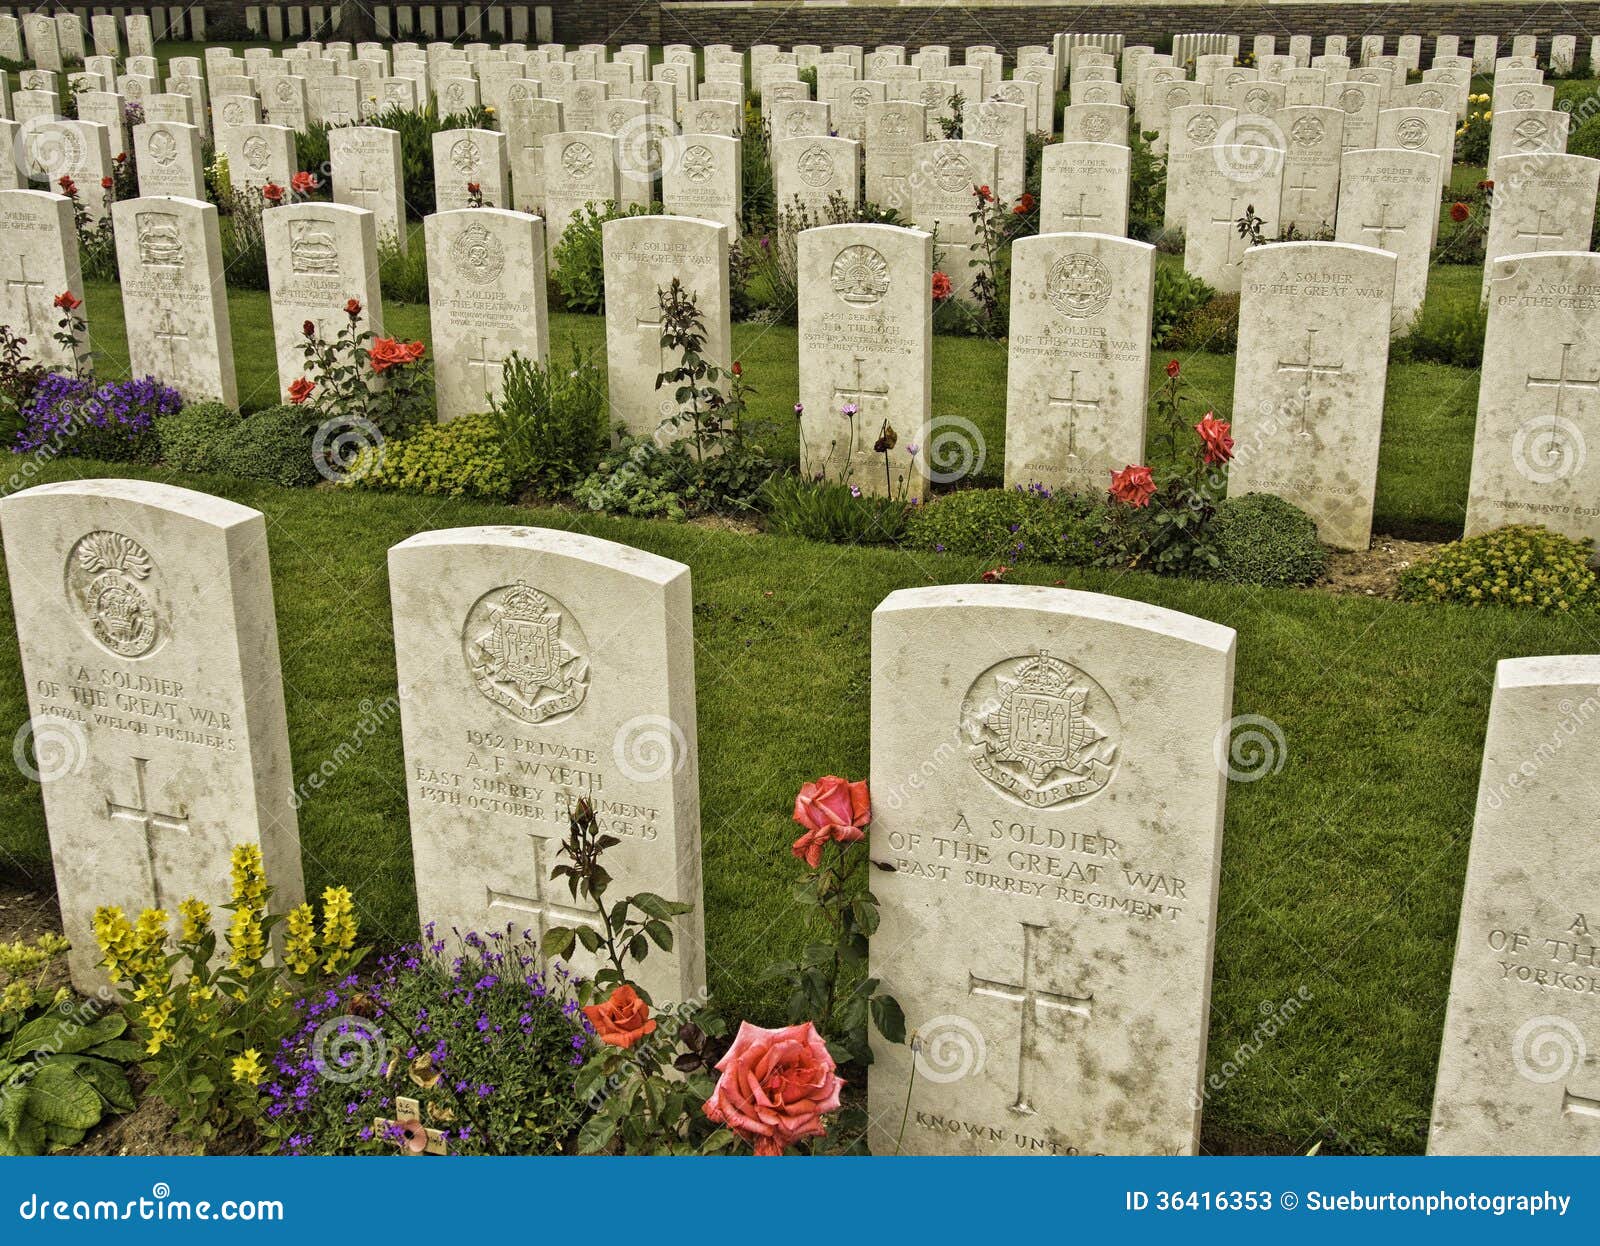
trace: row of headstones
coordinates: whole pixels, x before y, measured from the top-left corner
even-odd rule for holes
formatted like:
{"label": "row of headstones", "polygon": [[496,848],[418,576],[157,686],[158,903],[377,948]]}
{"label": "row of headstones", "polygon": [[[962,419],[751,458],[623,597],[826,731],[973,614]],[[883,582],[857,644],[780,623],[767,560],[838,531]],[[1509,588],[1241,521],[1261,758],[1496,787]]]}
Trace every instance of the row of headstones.
{"label": "row of headstones", "polygon": [[[389,551],[398,692],[364,711],[334,754],[298,771],[290,757],[264,515],[235,503],[159,483],[91,480],[35,487],[0,501],[0,519],[72,979],[85,992],[103,986],[90,919],[97,904],[172,909],[184,895],[226,905],[232,845],[258,843],[280,907],[304,895],[297,814],[376,733],[400,718],[419,920],[461,932],[597,924],[549,875],[571,811],[582,798],[617,842],[605,861],[620,891],[648,890],[694,907],[675,922],[673,948],[640,966],[640,983],[661,1003],[701,996],[705,962],[691,573],[686,565],[593,537],[522,526],[425,531]],[[906,1010],[914,1045],[877,1044],[868,1087],[878,1152],[1193,1154],[1201,1127],[1236,638],[1231,628],[1155,606],[1062,589],[997,584],[894,591],[872,616],[871,851],[882,921],[870,944],[870,971]],[[1580,1055],[1599,1018],[1586,909],[1600,878],[1593,858],[1570,848],[1600,814],[1584,749],[1548,743],[1597,707],[1600,657],[1505,660],[1497,670],[1429,1144],[1434,1153],[1593,1153],[1600,1149],[1600,1080]],[[1566,1040],[1580,1056],[1552,1069],[1551,1041]]]}
{"label": "row of headstones", "polygon": [[[1369,545],[1399,264],[1395,251],[1338,241],[1249,247],[1240,258],[1242,301],[1235,379],[1234,438],[1230,491],[1275,493],[1307,511],[1327,545],[1360,551]],[[975,427],[931,420],[933,234],[892,226],[845,225],[803,230],[798,239],[800,448],[804,469],[914,496],[979,469],[984,447]],[[1143,460],[1156,251],[1150,245],[1098,233],[1056,232],[1019,240],[1013,249],[1006,419],[1006,483],[1100,491],[1114,471]],[[1470,533],[1533,517],[1576,538],[1600,536],[1597,474],[1584,449],[1600,432],[1600,376],[1590,379],[1582,345],[1595,330],[1600,256],[1574,250],[1500,257],[1491,265],[1490,305],[1467,520]],[[518,211],[465,207],[425,221],[437,407],[441,420],[486,409],[498,398],[511,353],[543,363],[548,353],[543,220]],[[237,402],[216,207],[190,198],[129,199],[113,207],[131,369],[170,382],[188,398]],[[603,232],[610,418],[652,436],[677,409],[655,378],[674,363],[662,345],[658,292],[676,280],[691,292],[707,325],[707,357],[731,362],[729,228],[720,223],[675,215],[610,220]],[[351,297],[362,302],[363,328],[384,332],[375,216],[366,208],[302,202],[265,213],[270,298],[280,384],[285,394],[305,370],[305,322],[332,341]],[[24,327],[44,361],[61,363],[62,342],[45,346],[56,292],[81,289],[69,201],[44,191],[0,191],[0,238],[16,270],[0,288],[8,323]],[[1398,151],[1355,152],[1344,192],[1351,221],[1380,214],[1398,180],[1431,195],[1431,155]],[[872,448],[885,426],[898,431],[902,451],[884,456]],[[1427,219],[1407,210],[1407,226],[1422,251]]]}
{"label": "row of headstones", "polygon": [[[551,6],[497,3],[480,5],[370,5],[376,35],[384,39],[414,35],[477,38],[485,35],[523,40],[531,36],[547,42],[553,35],[553,10]],[[245,5],[245,22],[250,31],[276,42],[319,30],[326,19],[336,30],[339,23],[339,4],[323,5]]]}

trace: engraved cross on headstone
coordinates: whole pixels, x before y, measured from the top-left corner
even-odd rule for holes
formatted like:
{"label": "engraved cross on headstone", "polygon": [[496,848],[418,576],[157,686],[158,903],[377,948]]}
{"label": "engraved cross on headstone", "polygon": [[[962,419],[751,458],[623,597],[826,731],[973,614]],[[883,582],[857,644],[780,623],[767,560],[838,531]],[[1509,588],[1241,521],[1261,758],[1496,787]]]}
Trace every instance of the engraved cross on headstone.
{"label": "engraved cross on headstone", "polygon": [[1033,985],[1035,938],[1046,928],[1023,922],[1023,964],[1019,982],[1013,983],[982,978],[969,971],[969,994],[983,996],[1018,1003],[1022,1006],[1016,1098],[1010,1110],[1020,1115],[1033,1114],[1029,1075],[1032,1063],[1038,1059],[1037,1030],[1040,1010],[1047,1009],[1068,1013],[1086,1020],[1090,1018],[1093,995],[1077,996],[1048,991]]}
{"label": "engraved cross on headstone", "polygon": [[345,193],[354,196],[369,197],[375,202],[383,189],[380,185],[366,185],[366,182],[379,180],[369,176],[371,169],[363,162],[358,161],[356,166],[355,175],[351,180],[352,184],[345,187]]}
{"label": "engraved cross on headstone", "polygon": [[1589,379],[1574,378],[1568,374],[1570,352],[1575,342],[1563,342],[1559,369],[1556,377],[1540,377],[1530,374],[1526,379],[1525,388],[1554,388],[1556,396],[1552,422],[1555,433],[1559,436],[1562,417],[1562,403],[1568,390],[1584,391],[1592,393],[1600,391],[1600,377]]}
{"label": "engraved cross on headstone", "polygon": [[1305,359],[1301,361],[1278,361],[1276,369],[1279,373],[1299,373],[1300,379],[1297,394],[1301,401],[1300,436],[1310,436],[1309,419],[1312,383],[1318,375],[1335,375],[1341,372],[1344,366],[1343,361],[1320,363],[1315,362],[1315,338],[1318,329],[1306,329]]}
{"label": "engraved cross on headstone", "polygon": [[1319,187],[1315,180],[1308,179],[1309,169],[1302,168],[1297,170],[1298,181],[1292,184],[1288,188],[1296,193],[1298,205],[1297,211],[1304,211],[1307,196],[1312,193],[1318,191]]}
{"label": "engraved cross on headstone", "polygon": [[135,792],[133,804],[118,803],[110,796],[105,797],[105,813],[110,820],[130,822],[139,828],[142,835],[149,881],[149,891],[157,908],[165,908],[156,860],[154,833],[159,830],[171,830],[190,834],[189,813],[185,807],[167,814],[151,810],[146,789],[146,773],[149,759],[134,757],[135,777]]}
{"label": "engraved cross on headstone", "polygon": [[1564,1088],[1561,1109],[1563,1115],[1577,1115],[1600,1118],[1600,1099],[1593,1098],[1575,1093],[1568,1088]]}
{"label": "engraved cross on headstone", "polygon": [[189,334],[185,331],[179,331],[171,308],[166,308],[160,324],[154,332],[155,339],[165,344],[168,353],[169,365],[175,373],[178,368],[177,342],[188,342]]}
{"label": "engraved cross on headstone", "polygon": [[479,354],[467,358],[467,365],[478,370],[481,390],[486,397],[495,394],[495,389],[488,378],[492,368],[498,378],[503,378],[505,359],[496,355],[489,348],[486,337],[481,336]]}
{"label": "engraved cross on headstone", "polygon": [[529,836],[533,841],[533,896],[524,896],[491,887],[487,888],[488,905],[491,909],[502,908],[534,916],[538,943],[542,945],[544,936],[554,917],[558,923],[564,922],[595,927],[599,925],[598,917],[592,909],[564,905],[544,895],[547,870],[543,857],[543,848],[548,838],[530,832]]}
{"label": "engraved cross on headstone", "polygon": [[865,387],[862,377],[862,366],[866,361],[864,357],[855,354],[853,360],[855,383],[853,387],[836,386],[833,392],[833,401],[856,405],[859,409],[866,398],[888,398],[889,392],[887,388],[870,389]]}
{"label": "engraved cross on headstone", "polygon": [[1050,406],[1064,408],[1067,412],[1069,437],[1067,452],[1069,458],[1077,458],[1076,435],[1076,418],[1079,411],[1097,413],[1102,400],[1077,396],[1077,378],[1080,374],[1078,370],[1070,370],[1069,393],[1063,397],[1049,396],[1048,401]]}
{"label": "engraved cross on headstone", "polygon": [[1543,221],[1547,210],[1541,207],[1537,209],[1535,229],[1533,231],[1519,230],[1513,235],[1518,239],[1529,238],[1533,239],[1533,250],[1538,251],[1543,250],[1543,244],[1547,240],[1559,243],[1564,239],[1564,234],[1557,232],[1547,232],[1543,230]]}
{"label": "engraved cross on headstone", "polygon": [[1389,233],[1404,234],[1405,225],[1395,224],[1387,222],[1387,217],[1392,205],[1386,201],[1381,204],[1381,209],[1378,222],[1371,224],[1362,224],[1361,229],[1365,232],[1377,234],[1377,246],[1381,249],[1386,249],[1386,240]]}
{"label": "engraved cross on headstone", "polygon": [[1103,214],[1087,212],[1085,207],[1086,193],[1080,191],[1076,209],[1063,214],[1065,220],[1072,229],[1082,230],[1085,221],[1098,221],[1104,219]]}
{"label": "engraved cross on headstone", "polygon": [[17,254],[18,276],[7,280],[8,289],[21,290],[22,308],[27,320],[27,332],[31,335],[35,330],[32,290],[43,290],[45,283],[41,280],[28,278],[26,271],[26,255]]}

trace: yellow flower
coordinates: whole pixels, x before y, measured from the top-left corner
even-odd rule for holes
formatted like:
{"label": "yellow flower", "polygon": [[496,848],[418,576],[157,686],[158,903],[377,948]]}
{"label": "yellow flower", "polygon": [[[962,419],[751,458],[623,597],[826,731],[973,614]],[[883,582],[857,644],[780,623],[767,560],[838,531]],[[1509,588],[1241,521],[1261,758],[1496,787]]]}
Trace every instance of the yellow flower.
{"label": "yellow flower", "polygon": [[240,1085],[252,1087],[260,1085],[265,1079],[265,1071],[260,1061],[259,1053],[250,1047],[232,1061],[231,1071],[233,1080]]}
{"label": "yellow flower", "polygon": [[267,951],[263,925],[267,888],[260,849],[257,845],[241,844],[235,846],[231,855],[233,904],[234,910],[227,935],[230,951],[230,966],[244,979],[250,978],[261,964]]}
{"label": "yellow flower", "polygon": [[179,903],[179,909],[182,920],[180,942],[187,944],[197,943],[209,932],[211,916],[209,908],[206,904],[190,896]]}
{"label": "yellow flower", "polygon": [[310,903],[302,903],[289,911],[287,915],[284,956],[288,969],[297,976],[306,976],[318,962],[315,943],[316,929],[314,914]]}
{"label": "yellow flower", "polygon": [[0,1014],[25,1012],[32,1004],[34,993],[28,984],[20,982],[11,982],[6,985],[0,995]]}
{"label": "yellow flower", "polygon": [[329,975],[336,973],[354,948],[357,937],[357,924],[353,914],[353,899],[348,887],[329,887],[323,891],[324,914],[322,945],[324,956],[324,969]]}

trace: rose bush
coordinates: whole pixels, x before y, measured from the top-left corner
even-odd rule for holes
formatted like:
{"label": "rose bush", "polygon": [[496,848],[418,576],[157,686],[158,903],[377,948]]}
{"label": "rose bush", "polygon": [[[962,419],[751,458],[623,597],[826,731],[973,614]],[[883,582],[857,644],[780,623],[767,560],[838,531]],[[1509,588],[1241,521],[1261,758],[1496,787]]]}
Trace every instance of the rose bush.
{"label": "rose bush", "polygon": [[757,1155],[776,1156],[803,1139],[826,1135],[822,1117],[839,1110],[844,1083],[823,1039],[810,1022],[767,1030],[743,1021],[734,1042],[716,1066],[721,1075],[713,1094],[703,1107],[708,1119],[723,1125],[753,1146]]}

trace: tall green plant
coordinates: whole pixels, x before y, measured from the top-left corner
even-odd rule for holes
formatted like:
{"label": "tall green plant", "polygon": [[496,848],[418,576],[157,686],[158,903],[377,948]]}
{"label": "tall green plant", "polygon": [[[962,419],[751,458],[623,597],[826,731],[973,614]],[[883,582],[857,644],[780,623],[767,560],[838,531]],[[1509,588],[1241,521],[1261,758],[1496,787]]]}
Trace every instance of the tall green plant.
{"label": "tall green plant", "polygon": [[517,484],[528,484],[541,493],[563,492],[593,471],[608,443],[604,389],[598,367],[574,341],[569,368],[549,367],[514,352],[505,363],[500,395],[493,401],[492,412],[504,449],[508,469]]}

